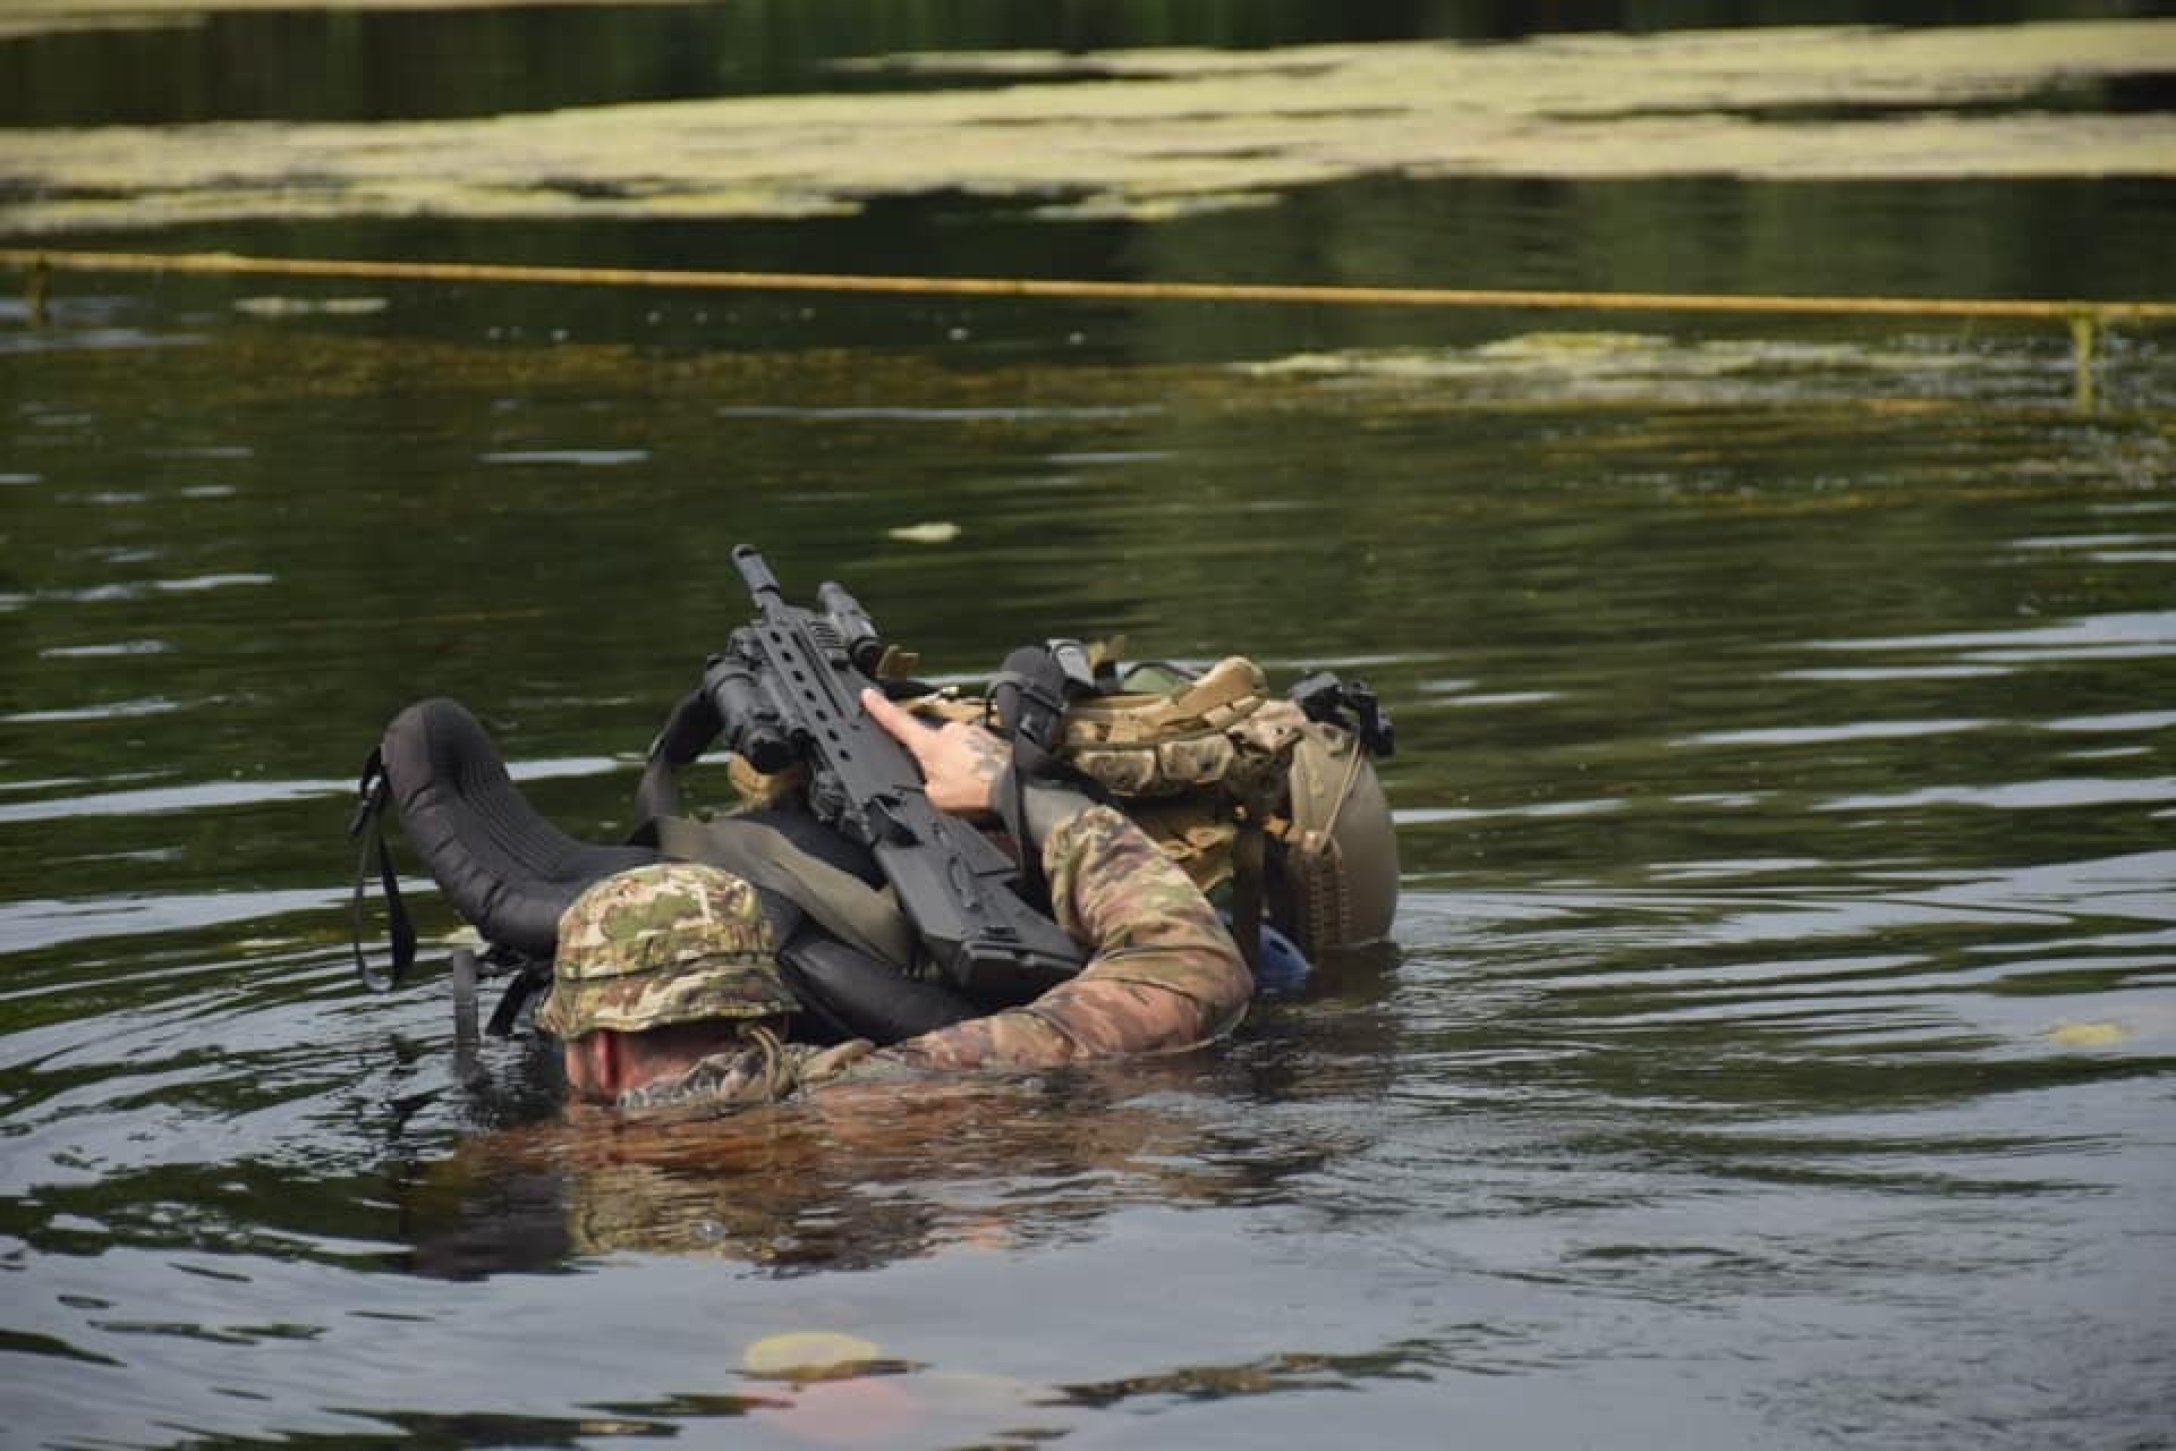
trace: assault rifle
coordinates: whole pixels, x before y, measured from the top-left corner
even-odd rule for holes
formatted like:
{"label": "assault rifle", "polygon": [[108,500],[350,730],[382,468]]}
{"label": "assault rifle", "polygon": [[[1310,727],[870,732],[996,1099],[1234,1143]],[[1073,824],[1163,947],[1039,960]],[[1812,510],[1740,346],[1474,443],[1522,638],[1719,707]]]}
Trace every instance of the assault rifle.
{"label": "assault rifle", "polygon": [[724,651],[708,660],[700,693],[715,709],[726,745],[759,771],[772,774],[798,764],[807,769],[810,809],[824,823],[870,849],[930,957],[959,988],[982,1001],[1024,1002],[1078,972],[1086,956],[1082,947],[1020,895],[1020,868],[970,823],[931,806],[916,762],[906,748],[867,715],[859,701],[886,649],[871,618],[840,584],[827,581],[819,586],[816,612],[787,603],[778,582],[756,548],[741,544],[730,556],[757,609],[756,618],[732,633]]}

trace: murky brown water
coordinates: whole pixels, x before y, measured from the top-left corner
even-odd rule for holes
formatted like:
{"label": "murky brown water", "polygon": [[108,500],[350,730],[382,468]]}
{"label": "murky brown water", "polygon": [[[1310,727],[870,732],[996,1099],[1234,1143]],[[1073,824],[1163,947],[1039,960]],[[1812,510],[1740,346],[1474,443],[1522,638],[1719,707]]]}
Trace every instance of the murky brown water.
{"label": "murky brown water", "polygon": [[[2084,409],[2060,329],[1005,303],[64,278],[49,327],[0,309],[0,1181],[0,1400],[24,1445],[570,1445],[629,1435],[768,1446],[1474,1444],[2170,1446],[2176,814],[2176,358],[2164,333],[2117,332]],[[362,752],[401,703],[449,692],[484,715],[542,809],[587,836],[619,832],[649,734],[743,607],[724,553],[748,539],[792,582],[834,574],[941,671],[973,676],[1025,637],[1124,632],[1140,652],[1364,673],[1397,710],[1401,752],[1386,766],[1406,865],[1397,954],[1329,965],[1307,996],[1262,1005],[1233,1043],[1197,1057],[866,1102],[800,1104],[695,1131],[620,1136],[555,1116],[549,1067],[526,1040],[457,1059],[442,979],[370,997],[346,956],[347,799]],[[214,222],[130,244],[624,262],[1098,275],[2154,296],[2173,193],[2167,180],[1795,185],[1673,179],[1636,183],[1348,181],[1254,215],[1057,224],[959,199],[879,199],[861,216],[795,223]],[[779,1359],[845,1360],[858,1376],[814,1385],[779,1374]],[[925,522],[961,526],[948,544],[894,536]]]}

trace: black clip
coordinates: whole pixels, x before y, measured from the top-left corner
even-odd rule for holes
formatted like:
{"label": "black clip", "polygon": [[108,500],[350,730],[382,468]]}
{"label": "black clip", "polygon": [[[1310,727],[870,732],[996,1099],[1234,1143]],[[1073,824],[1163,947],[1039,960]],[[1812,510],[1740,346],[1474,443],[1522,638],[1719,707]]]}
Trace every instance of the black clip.
{"label": "black clip", "polygon": [[1395,736],[1393,721],[1372,690],[1363,681],[1345,682],[1331,672],[1323,671],[1312,673],[1293,685],[1289,693],[1309,719],[1338,726],[1355,733],[1364,749],[1373,756],[1387,758],[1394,754]]}

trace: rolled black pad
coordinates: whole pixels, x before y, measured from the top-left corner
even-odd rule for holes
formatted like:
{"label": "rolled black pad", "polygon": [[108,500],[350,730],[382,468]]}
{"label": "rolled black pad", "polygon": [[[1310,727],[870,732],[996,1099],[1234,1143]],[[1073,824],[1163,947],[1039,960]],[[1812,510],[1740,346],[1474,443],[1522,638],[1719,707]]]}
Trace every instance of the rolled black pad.
{"label": "rolled black pad", "polygon": [[385,771],[405,836],[455,910],[487,940],[548,962],[555,951],[558,918],[582,890],[612,873],[662,859],[650,848],[593,844],[573,838],[538,814],[519,793],[493,743],[470,712],[452,699],[433,698],[409,706],[388,724],[381,746]]}
{"label": "rolled black pad", "polygon": [[892,966],[860,952],[823,932],[816,924],[804,921],[778,956],[793,993],[809,1013],[829,1027],[837,1037],[866,1037],[883,1047],[981,1014],[985,1011],[949,985],[910,979]]}

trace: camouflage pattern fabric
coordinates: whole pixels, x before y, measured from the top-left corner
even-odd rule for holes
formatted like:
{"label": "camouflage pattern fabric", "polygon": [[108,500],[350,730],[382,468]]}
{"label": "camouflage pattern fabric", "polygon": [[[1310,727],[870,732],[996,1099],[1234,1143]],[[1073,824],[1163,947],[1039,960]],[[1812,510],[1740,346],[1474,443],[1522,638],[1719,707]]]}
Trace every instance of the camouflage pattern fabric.
{"label": "camouflage pattern fabric", "polygon": [[1253,983],[1234,942],[1212,906],[1183,871],[1139,828],[1111,807],[1096,806],[1063,823],[1044,843],[1043,856],[1060,925],[1096,950],[1083,972],[1022,1007],[948,1026],[875,1052],[839,1076],[845,1083],[894,1071],[1048,1067],[1085,1059],[1179,1050],[1209,1042],[1237,1026],[1253,993]]}
{"label": "camouflage pattern fabric", "polygon": [[552,991],[535,1016],[539,1028],[567,1040],[601,1028],[636,1031],[698,1020],[767,1018],[795,1012],[799,1006],[775,967],[771,932],[753,886],[722,869],[687,863],[657,863],[620,872],[586,889],[561,915]]}
{"label": "camouflage pattern fabric", "polygon": [[870,1052],[872,1044],[859,1039],[825,1048],[781,1041],[765,1026],[749,1026],[743,1030],[739,1045],[705,1057],[682,1074],[649,1082],[619,1095],[614,1105],[624,1115],[646,1119],[701,1118],[748,1106],[780,1100],[834,1077]]}

